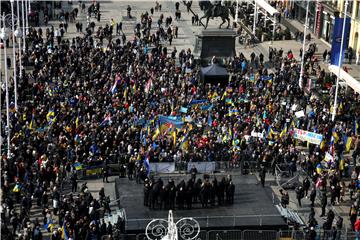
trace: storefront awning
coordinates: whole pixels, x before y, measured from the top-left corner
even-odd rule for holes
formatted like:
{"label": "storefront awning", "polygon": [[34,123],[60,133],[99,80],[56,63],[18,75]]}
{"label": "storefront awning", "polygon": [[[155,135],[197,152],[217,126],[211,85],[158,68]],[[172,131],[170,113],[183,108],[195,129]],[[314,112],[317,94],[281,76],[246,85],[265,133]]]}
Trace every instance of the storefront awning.
{"label": "storefront awning", "polygon": [[360,82],[354,78],[349,74],[342,69],[340,67],[340,77],[339,74],[339,67],[335,65],[330,65],[328,69],[329,69],[330,72],[334,74],[342,80],[346,82],[346,84],[352,88],[355,92],[360,93]]}
{"label": "storefront awning", "polygon": [[258,6],[262,8],[270,14],[270,16],[274,16],[274,14],[278,14],[279,12],[268,3],[267,1],[263,0],[255,0],[255,2]]}

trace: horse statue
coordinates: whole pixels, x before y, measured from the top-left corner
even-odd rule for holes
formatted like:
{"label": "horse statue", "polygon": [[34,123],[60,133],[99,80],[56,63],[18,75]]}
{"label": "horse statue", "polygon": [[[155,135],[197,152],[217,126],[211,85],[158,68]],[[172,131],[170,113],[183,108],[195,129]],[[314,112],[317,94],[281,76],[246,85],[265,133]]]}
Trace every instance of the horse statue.
{"label": "horse statue", "polygon": [[210,18],[219,17],[221,18],[223,22],[219,25],[219,29],[227,20],[228,23],[227,28],[229,28],[230,24],[230,17],[229,17],[231,14],[234,19],[235,15],[235,9],[231,1],[222,1],[220,5],[219,3],[213,5],[210,1],[200,1],[199,3],[200,9],[204,11],[204,16],[200,17],[200,21],[205,18],[206,18],[205,30],[207,28]]}

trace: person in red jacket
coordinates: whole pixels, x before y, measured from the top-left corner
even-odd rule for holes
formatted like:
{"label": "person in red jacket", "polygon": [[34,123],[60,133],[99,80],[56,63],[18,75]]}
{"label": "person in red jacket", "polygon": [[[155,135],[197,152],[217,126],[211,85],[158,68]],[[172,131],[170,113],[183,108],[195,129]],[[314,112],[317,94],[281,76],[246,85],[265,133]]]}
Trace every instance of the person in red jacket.
{"label": "person in red jacket", "polygon": [[360,218],[358,218],[355,223],[354,225],[354,229],[356,233],[356,240],[359,240],[360,232]]}

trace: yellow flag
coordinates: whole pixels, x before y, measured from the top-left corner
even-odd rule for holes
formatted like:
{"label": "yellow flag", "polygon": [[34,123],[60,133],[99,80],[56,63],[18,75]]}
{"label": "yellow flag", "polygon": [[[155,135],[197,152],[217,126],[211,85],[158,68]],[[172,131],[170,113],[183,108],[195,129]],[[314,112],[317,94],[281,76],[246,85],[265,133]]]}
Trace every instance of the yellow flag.
{"label": "yellow flag", "polygon": [[173,130],[173,134],[172,132],[173,138],[173,143],[175,147],[176,145],[176,130]]}
{"label": "yellow flag", "polygon": [[160,130],[159,127],[157,127],[155,133],[152,138],[153,142],[160,134]]}
{"label": "yellow flag", "polygon": [[75,121],[76,128],[78,128],[79,124],[79,118],[78,115]]}
{"label": "yellow flag", "polygon": [[347,141],[345,144],[346,144],[346,150],[345,148],[346,152],[349,152],[351,147],[352,139],[353,138],[349,137],[348,136]]}

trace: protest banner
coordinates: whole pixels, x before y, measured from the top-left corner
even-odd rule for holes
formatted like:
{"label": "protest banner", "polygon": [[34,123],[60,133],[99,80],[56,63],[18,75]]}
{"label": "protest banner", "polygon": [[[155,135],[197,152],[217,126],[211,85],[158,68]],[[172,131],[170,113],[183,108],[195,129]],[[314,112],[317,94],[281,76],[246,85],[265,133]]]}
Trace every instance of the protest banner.
{"label": "protest banner", "polygon": [[294,131],[294,135],[293,135],[295,139],[298,139],[303,141],[307,141],[314,144],[318,145],[322,142],[323,136],[320,134],[319,134],[312,132],[307,131],[295,128]]}

